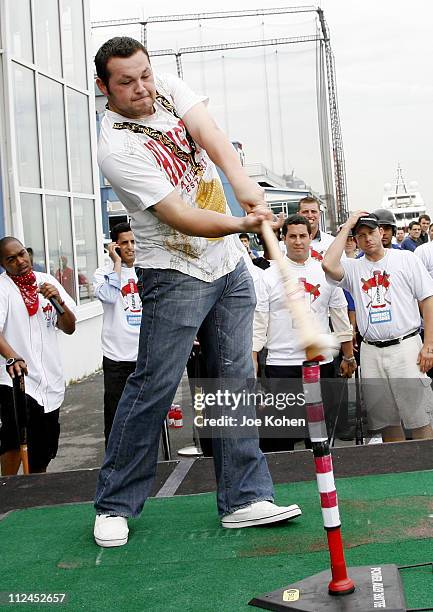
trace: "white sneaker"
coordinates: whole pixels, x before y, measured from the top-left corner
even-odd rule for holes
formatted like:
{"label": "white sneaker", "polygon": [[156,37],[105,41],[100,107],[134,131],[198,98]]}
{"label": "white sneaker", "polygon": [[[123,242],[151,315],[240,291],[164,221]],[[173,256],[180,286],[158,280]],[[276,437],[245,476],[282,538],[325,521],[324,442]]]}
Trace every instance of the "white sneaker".
{"label": "white sneaker", "polygon": [[368,445],[382,444],[383,442],[382,437],[380,434],[379,436],[375,436],[370,439],[367,444]]}
{"label": "white sneaker", "polygon": [[223,517],[221,521],[222,526],[226,528],[239,528],[257,526],[284,521],[298,517],[302,514],[300,509],[296,504],[286,507],[280,507],[269,501],[259,501]]}
{"label": "white sneaker", "polygon": [[123,517],[100,514],[96,516],[94,528],[94,539],[97,544],[102,547],[113,547],[125,545],[128,540],[128,535],[129,531],[128,526],[127,519]]}

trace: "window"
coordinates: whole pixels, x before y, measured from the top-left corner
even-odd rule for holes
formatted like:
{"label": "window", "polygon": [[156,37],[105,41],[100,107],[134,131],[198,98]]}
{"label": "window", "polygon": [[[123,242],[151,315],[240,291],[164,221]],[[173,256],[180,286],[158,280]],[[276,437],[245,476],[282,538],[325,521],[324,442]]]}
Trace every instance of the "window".
{"label": "window", "polygon": [[60,83],[40,75],[39,80],[39,89],[41,125],[41,133],[44,177],[44,188],[59,190],[68,190],[67,154],[66,149],[65,118],[63,96],[63,87]]}
{"label": "window", "polygon": [[88,100],[87,96],[68,88],[67,92],[69,137],[70,143],[71,171],[71,185],[72,191],[89,194],[93,192],[92,169],[90,142]]}
{"label": "window", "polygon": [[62,76],[61,62],[59,20],[58,5],[57,0],[45,0],[34,3],[35,36],[35,61],[40,69],[54,76]]}
{"label": "window", "polygon": [[21,193],[21,206],[24,234],[24,238],[25,246],[33,251],[33,270],[46,272],[45,250],[44,239],[42,207],[42,200],[40,194]]}
{"label": "window", "polygon": [[64,70],[64,76],[66,80],[85,89],[87,88],[87,74],[86,67],[85,44],[82,3],[75,0],[61,0],[61,13],[62,35]]}
{"label": "window", "polygon": [[92,285],[92,278],[97,266],[96,238],[95,227],[95,206],[93,200],[74,198],[74,221],[76,252],[76,258],[78,274],[78,279],[80,303],[86,302],[94,299]]}
{"label": "window", "polygon": [[26,187],[40,187],[40,174],[35,96],[34,74],[32,70],[13,63],[14,101],[17,158],[19,179],[20,185]]}
{"label": "window", "polygon": [[[86,42],[87,0],[0,0],[0,19],[4,19],[0,33],[8,32],[6,43],[0,44],[0,55],[0,90],[4,83],[12,106],[6,120],[12,122],[11,132],[14,136],[13,159],[9,159],[9,149],[6,150],[5,167],[11,171],[10,210],[7,211],[12,221],[12,232],[21,237],[25,245],[32,250],[34,270],[50,272],[78,304],[93,301],[92,278],[98,265],[97,224],[100,213],[98,180],[94,180],[94,153],[92,149],[94,118],[91,114],[94,96],[94,84],[90,85],[89,58]],[[16,218],[15,207],[21,211],[21,218]],[[3,62],[8,69],[2,73]],[[93,313],[101,309],[86,309]]]}
{"label": "window", "polygon": [[10,34],[12,45],[12,53],[14,58],[23,60],[33,64],[32,34],[31,27],[30,0],[14,0],[14,5],[11,11],[10,18]]}
{"label": "window", "polygon": [[57,196],[52,196],[46,195],[46,211],[49,257],[49,271],[58,280],[73,299],[76,300],[76,288],[72,244],[71,221],[69,198]]}

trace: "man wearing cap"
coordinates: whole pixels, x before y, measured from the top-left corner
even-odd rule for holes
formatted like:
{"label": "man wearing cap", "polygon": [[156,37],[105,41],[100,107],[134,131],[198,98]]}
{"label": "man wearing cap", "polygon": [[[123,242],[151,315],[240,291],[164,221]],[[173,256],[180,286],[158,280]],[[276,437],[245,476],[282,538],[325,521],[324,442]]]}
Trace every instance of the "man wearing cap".
{"label": "man wearing cap", "polygon": [[[420,260],[405,251],[384,248],[382,243],[383,229],[379,226],[377,218],[362,210],[352,214],[326,253],[322,266],[329,280],[351,292],[355,302],[358,327],[363,339],[360,358],[364,396],[367,409],[370,430],[381,433],[384,442],[405,440],[402,424],[411,431],[414,439],[433,438],[433,431],[430,424],[430,412],[433,406],[433,396],[426,372],[433,367],[433,280]],[[364,251],[365,257],[358,259],[341,259],[347,237],[352,228],[359,248]],[[423,343],[419,334],[421,322],[420,309],[423,317],[425,330]]]}
{"label": "man wearing cap", "polygon": [[397,224],[396,219],[394,214],[391,210],[380,208],[382,209],[376,209],[372,214],[377,217],[379,227],[383,229],[382,242],[384,248],[389,248],[400,249],[400,246],[397,244],[392,242],[393,237],[397,234]]}

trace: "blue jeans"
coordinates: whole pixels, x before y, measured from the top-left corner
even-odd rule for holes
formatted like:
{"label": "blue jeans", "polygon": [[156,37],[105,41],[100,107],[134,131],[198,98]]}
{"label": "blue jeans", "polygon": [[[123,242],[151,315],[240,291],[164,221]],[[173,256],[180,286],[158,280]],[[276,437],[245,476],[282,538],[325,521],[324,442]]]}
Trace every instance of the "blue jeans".
{"label": "blue jeans", "polygon": [[[242,259],[234,271],[210,284],[174,270],[148,269],[137,269],[139,291],[143,306],[139,348],[135,372],[129,377],[118,406],[97,485],[95,503],[96,513],[133,517],[138,516],[151,491],[156,469],[161,428],[182,376],[195,338],[201,326],[208,378],[228,378],[243,381],[253,377],[252,350],[252,326],[255,298],[253,281]],[[265,458],[259,447],[257,438],[219,438],[212,440],[217,487],[217,502],[219,514],[226,515],[253,502],[273,499],[273,485]]]}

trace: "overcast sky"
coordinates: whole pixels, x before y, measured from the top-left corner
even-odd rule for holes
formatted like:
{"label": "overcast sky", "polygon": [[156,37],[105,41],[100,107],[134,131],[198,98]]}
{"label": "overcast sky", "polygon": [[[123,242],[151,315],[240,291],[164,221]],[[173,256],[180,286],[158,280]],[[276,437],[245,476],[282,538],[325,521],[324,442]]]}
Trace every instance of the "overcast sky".
{"label": "overcast sky", "polygon": [[[328,24],[335,57],[339,106],[346,165],[350,209],[364,208],[371,210],[380,206],[385,183],[394,183],[398,161],[402,167],[407,183],[416,180],[429,212],[433,214],[433,173],[431,149],[433,145],[433,93],[432,68],[433,46],[431,34],[433,7],[431,0],[329,0],[321,0]],[[195,89],[207,93],[211,99],[210,109],[230,138],[242,140],[248,163],[261,162],[278,173],[293,170],[317,191],[322,191],[315,95],[315,56],[314,43],[303,45],[286,45],[267,49],[264,56],[264,49],[184,56],[184,78]],[[261,19],[204,21],[201,28],[194,22],[184,22],[181,26],[156,24],[149,27],[149,49],[173,48],[221,42],[253,40],[315,33],[314,13],[294,16],[267,17],[261,26]],[[90,0],[91,21],[142,16],[172,14],[291,6],[290,2],[278,0],[236,0],[209,0],[205,3],[194,0],[146,2],[135,0]],[[101,28],[93,32],[95,50],[105,38],[122,34],[139,36],[139,32],[121,28],[116,30]],[[175,62],[169,58],[154,59],[156,69],[175,73]],[[296,0],[292,6],[311,5],[307,0]]]}

